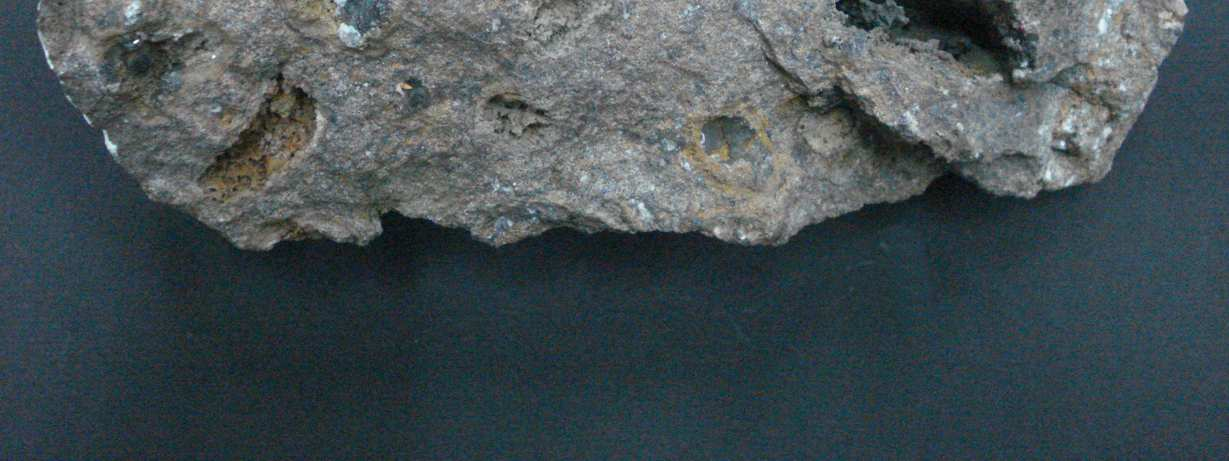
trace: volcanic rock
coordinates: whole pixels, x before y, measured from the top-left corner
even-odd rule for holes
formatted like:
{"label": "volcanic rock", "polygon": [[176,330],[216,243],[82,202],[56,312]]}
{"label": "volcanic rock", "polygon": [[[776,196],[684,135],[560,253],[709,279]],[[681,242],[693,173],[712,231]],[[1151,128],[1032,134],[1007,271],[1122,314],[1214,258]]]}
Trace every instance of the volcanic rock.
{"label": "volcanic rock", "polygon": [[1187,8],[1178,0],[42,0],[38,26],[47,57],[71,100],[103,134],[109,151],[153,199],[184,209],[243,248],[268,249],[280,241],[308,238],[364,243],[381,233],[380,216],[392,212],[467,229],[484,241],[504,245],[561,225],[582,230],[698,232],[747,245],[783,243],[803,227],[874,203],[899,201],[920,193],[941,174],[958,174],[994,194],[1026,197],[1102,179],[1155,85],[1158,68],[1180,35]]}

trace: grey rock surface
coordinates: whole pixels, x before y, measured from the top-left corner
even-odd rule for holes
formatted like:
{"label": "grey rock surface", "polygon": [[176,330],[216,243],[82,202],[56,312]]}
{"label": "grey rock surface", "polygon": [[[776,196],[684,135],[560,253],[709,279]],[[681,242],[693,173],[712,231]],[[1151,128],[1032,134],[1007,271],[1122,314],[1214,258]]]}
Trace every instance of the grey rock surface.
{"label": "grey rock surface", "polygon": [[957,173],[993,193],[1021,197],[1100,180],[1146,102],[1161,64],[1180,35],[1187,10],[1182,0],[116,0],[42,0],[39,38],[70,99],[104,135],[108,148],[153,199],[183,208],[243,248],[266,249],[285,239],[320,238],[363,244],[381,233],[380,216],[389,211],[464,228],[492,244],[507,244],[561,225],[586,230],[697,232],[745,244],[783,243],[802,227],[873,203],[899,201],[920,193],[939,175]]}

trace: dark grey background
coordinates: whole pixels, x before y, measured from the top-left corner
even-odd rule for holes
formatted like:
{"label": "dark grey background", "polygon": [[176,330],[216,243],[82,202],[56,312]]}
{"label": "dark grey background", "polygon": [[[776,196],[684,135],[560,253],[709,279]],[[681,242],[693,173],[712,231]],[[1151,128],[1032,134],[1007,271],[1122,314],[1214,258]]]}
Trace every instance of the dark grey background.
{"label": "dark grey background", "polygon": [[1229,32],[1229,1],[1193,0],[1188,32],[1169,63],[1153,100],[1104,183],[1026,201],[993,198],[956,179],[941,180],[928,194],[903,204],[880,206],[809,228],[783,248],[742,248],[691,235],[586,235],[564,230],[498,250],[425,222],[388,217],[386,234],[367,248],[317,242],[282,245],[270,253],[241,253],[186,215],[151,202],[105,153],[100,138],[67,103],[45,64],[34,32],[34,0],[0,1],[0,137],[0,458],[342,456],[399,454],[418,459],[810,459],[835,457],[1229,457]]}

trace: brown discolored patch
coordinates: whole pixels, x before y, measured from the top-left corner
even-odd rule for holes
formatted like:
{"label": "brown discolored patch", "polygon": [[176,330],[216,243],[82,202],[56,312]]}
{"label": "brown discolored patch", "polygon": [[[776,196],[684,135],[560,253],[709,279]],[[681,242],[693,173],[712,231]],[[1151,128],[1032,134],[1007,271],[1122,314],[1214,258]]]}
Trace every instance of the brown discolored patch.
{"label": "brown discolored patch", "polygon": [[301,153],[314,135],[316,128],[316,103],[303,90],[290,86],[279,76],[273,92],[266,100],[260,111],[236,143],[216,158],[215,162],[207,169],[200,182],[211,199],[221,202],[229,201],[245,192],[259,190],[265,187],[269,178],[283,169]]}

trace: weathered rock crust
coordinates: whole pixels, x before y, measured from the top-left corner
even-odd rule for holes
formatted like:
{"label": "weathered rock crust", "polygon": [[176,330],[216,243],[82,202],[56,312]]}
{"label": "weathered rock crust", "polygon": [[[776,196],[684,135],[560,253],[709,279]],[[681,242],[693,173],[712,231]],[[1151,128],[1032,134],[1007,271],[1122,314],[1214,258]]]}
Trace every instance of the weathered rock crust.
{"label": "weathered rock crust", "polygon": [[138,179],[151,198],[185,209],[244,249],[267,249],[285,239],[320,238],[363,244],[381,233],[380,215],[391,211],[463,228],[493,244],[507,244],[561,225],[586,230],[697,232],[745,244],[782,243],[805,226],[873,203],[898,201],[920,193],[937,177],[952,171],[997,194],[1025,197],[1102,179],[1154,86],[1158,68],[1181,33],[1187,10],[1182,0],[689,0],[224,0],[42,0],[38,26],[47,56],[71,100],[104,135],[112,156]]}

